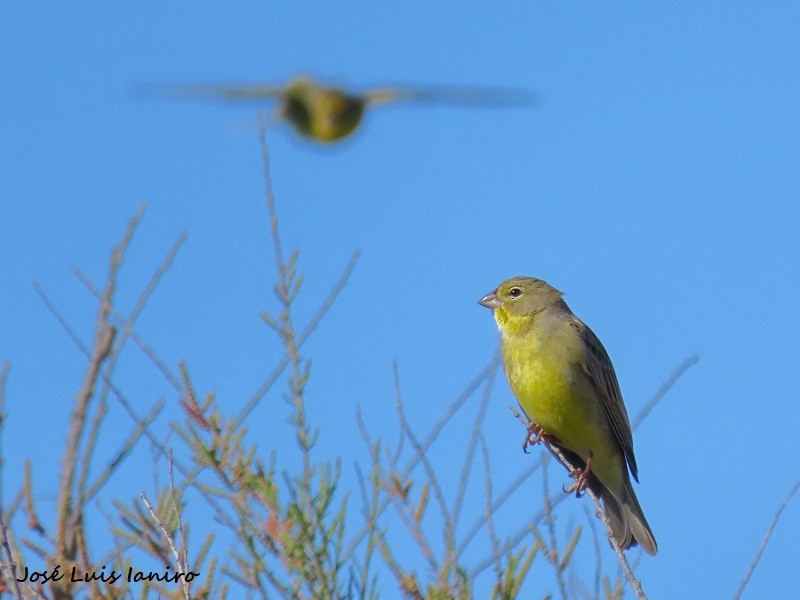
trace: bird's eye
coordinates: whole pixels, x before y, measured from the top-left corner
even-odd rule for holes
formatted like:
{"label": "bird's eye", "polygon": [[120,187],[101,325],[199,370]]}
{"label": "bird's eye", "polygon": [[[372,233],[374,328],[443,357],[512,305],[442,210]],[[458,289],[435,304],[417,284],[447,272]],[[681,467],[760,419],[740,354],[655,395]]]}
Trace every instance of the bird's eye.
{"label": "bird's eye", "polygon": [[509,289],[509,296],[513,298],[519,297],[522,293],[521,289],[516,287]]}

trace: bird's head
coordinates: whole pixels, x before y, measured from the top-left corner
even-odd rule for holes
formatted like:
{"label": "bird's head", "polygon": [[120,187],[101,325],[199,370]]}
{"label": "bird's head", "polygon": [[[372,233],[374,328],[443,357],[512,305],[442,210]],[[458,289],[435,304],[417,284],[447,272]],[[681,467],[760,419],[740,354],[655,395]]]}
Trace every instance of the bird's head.
{"label": "bird's head", "polygon": [[560,302],[562,298],[562,293],[542,280],[525,276],[517,276],[504,281],[493,291],[487,294],[479,300],[479,304],[493,310],[496,321],[501,329],[522,327],[543,310]]}

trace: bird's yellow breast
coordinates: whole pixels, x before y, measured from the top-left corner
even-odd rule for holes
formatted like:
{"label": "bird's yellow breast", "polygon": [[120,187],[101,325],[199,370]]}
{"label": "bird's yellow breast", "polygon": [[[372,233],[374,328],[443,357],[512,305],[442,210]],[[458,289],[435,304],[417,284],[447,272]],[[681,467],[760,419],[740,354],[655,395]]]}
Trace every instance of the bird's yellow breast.
{"label": "bird's yellow breast", "polygon": [[554,349],[563,356],[553,356],[553,352],[543,349],[543,341],[526,337],[506,339],[503,343],[503,356],[506,375],[511,388],[528,417],[554,435],[563,428],[563,424],[576,400],[574,391],[575,383],[567,364],[568,360],[563,348]]}
{"label": "bird's yellow breast", "polygon": [[541,328],[534,323],[516,328],[510,323],[501,323],[503,362],[508,382],[521,407],[528,417],[548,434],[556,437],[566,447],[585,459],[590,452],[595,455],[607,446],[608,431],[598,402],[582,369],[584,348],[581,340],[567,321],[550,322],[551,327]]}

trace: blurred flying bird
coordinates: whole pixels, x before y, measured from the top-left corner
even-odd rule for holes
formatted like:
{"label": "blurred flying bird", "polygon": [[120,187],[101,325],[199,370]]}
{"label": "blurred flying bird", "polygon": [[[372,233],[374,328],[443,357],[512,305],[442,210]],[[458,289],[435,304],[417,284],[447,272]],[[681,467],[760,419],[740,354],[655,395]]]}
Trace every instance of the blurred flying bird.
{"label": "blurred flying bird", "polygon": [[338,87],[323,85],[306,76],[297,76],[283,86],[256,84],[226,85],[222,84],[181,84],[161,86],[147,86],[150,90],[178,97],[197,99],[212,99],[224,101],[259,101],[270,100],[278,102],[272,117],[290,122],[300,134],[321,142],[334,142],[351,134],[360,123],[367,106],[399,101],[416,101],[489,106],[519,106],[532,104],[536,99],[532,92],[521,90],[477,87],[427,88],[377,88],[361,93],[350,92]]}

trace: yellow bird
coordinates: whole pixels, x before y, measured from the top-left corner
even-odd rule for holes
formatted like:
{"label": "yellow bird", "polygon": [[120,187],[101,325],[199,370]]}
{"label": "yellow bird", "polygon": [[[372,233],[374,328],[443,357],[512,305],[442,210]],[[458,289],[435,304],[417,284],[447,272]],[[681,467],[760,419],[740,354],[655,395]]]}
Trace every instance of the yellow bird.
{"label": "yellow bird", "polygon": [[520,405],[531,423],[524,445],[538,441],[543,436],[556,445],[577,468],[576,481],[571,487],[579,492],[587,486],[601,498],[616,542],[623,550],[638,544],[650,555],[657,554],[657,545],[632,487],[629,471],[638,482],[638,471],[634,454],[631,428],[612,363],[602,344],[590,328],[574,315],[562,298],[562,293],[542,280],[529,277],[515,277],[505,281],[478,302],[492,310],[501,336],[503,365],[508,382]]}
{"label": "yellow bird", "polygon": [[228,101],[253,101],[274,100],[278,102],[274,117],[290,122],[300,134],[321,142],[332,142],[342,139],[354,131],[361,121],[366,107],[382,103],[405,100],[437,101],[489,105],[530,104],[534,99],[533,94],[519,90],[482,88],[378,88],[362,93],[348,92],[338,87],[323,85],[306,76],[297,76],[284,86],[256,84],[230,85],[204,84],[190,84],[166,86],[157,88],[171,95],[194,98],[216,99]]}

